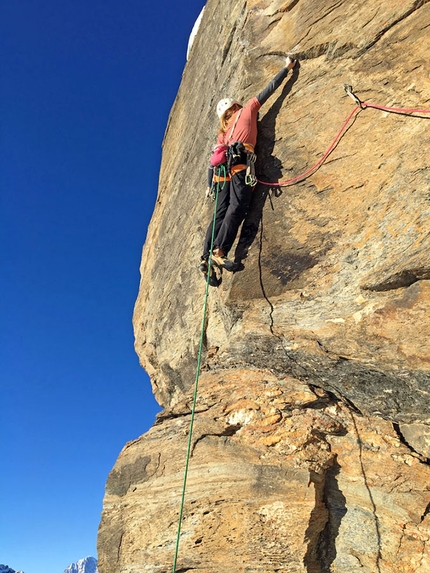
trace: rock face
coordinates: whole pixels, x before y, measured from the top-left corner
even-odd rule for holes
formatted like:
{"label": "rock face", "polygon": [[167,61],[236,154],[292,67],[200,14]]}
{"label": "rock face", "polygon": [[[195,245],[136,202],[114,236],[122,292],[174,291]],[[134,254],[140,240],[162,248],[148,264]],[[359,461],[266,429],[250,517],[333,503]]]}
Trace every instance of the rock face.
{"label": "rock face", "polygon": [[[430,176],[429,113],[413,117],[368,108],[359,111],[330,156],[311,177],[281,190],[258,184],[233,255],[244,264],[241,272],[223,274],[221,287],[211,290],[205,326],[205,351],[199,391],[177,571],[225,572],[382,573],[425,573],[430,571],[430,464],[430,252],[429,248]],[[356,105],[342,90],[349,83],[362,101],[393,107],[430,110],[430,3],[425,1],[259,0],[217,2],[208,0],[166,131],[157,203],[143,252],[140,289],[134,316],[136,350],[151,379],[157,399],[165,408],[152,430],[124,448],[108,480],[99,537],[99,569],[101,573],[171,572],[183,476],[205,286],[197,267],[204,234],[213,206],[203,199],[208,158],[216,136],[215,103],[226,94],[245,101],[260,91],[284,63],[283,56],[290,52],[300,59],[300,65],[260,112],[257,172],[261,181],[284,181],[304,172],[320,158]]]}

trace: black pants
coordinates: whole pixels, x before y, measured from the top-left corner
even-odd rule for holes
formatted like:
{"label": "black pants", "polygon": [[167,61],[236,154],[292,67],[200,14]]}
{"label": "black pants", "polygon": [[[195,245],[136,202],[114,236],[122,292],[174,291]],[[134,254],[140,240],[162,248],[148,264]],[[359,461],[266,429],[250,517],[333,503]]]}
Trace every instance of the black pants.
{"label": "black pants", "polygon": [[[220,248],[226,256],[231,248],[235,239],[240,225],[243,221],[247,212],[251,200],[253,188],[245,184],[246,169],[232,176],[231,180],[225,183],[224,187],[219,190],[216,216],[214,242],[214,248]],[[208,260],[212,237],[213,219],[207,230],[206,236],[204,244],[203,258]]]}

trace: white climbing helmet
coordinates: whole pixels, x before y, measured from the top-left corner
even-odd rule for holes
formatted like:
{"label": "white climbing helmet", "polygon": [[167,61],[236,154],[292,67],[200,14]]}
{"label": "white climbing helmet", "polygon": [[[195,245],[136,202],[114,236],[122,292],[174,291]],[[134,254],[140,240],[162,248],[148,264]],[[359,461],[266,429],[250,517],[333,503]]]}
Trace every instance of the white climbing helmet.
{"label": "white climbing helmet", "polygon": [[230,98],[224,98],[219,101],[217,105],[217,114],[220,119],[226,111],[236,104],[241,105],[239,102]]}

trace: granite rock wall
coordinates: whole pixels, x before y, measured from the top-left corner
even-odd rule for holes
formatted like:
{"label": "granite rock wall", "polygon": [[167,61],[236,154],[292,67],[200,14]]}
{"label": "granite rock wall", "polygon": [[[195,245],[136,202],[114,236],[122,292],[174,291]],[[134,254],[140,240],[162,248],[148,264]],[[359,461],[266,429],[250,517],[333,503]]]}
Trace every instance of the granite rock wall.
{"label": "granite rock wall", "polygon": [[[259,185],[231,256],[243,264],[237,273],[223,273],[220,287],[210,290],[202,370],[178,566],[178,571],[224,572],[389,573],[429,573],[430,381],[430,261],[428,216],[430,211],[429,114],[395,114],[369,108],[359,111],[329,157],[315,173],[295,185],[282,188]],[[257,173],[261,181],[282,181],[303,173],[321,157],[355,106],[342,87],[349,83],[362,101],[393,107],[430,110],[430,2],[406,0],[289,0],[208,1],[166,129],[157,202],[143,251],[140,288],[134,314],[135,346],[142,365],[149,373],[156,398],[164,408],[150,432],[125,447],[109,477],[99,535],[99,569],[101,573],[163,573],[171,570],[181,491],[205,285],[197,268],[204,234],[213,206],[204,196],[208,158],[216,136],[215,102],[227,95],[245,101],[258,93],[283,65],[285,54],[293,54],[301,63],[260,111]]]}

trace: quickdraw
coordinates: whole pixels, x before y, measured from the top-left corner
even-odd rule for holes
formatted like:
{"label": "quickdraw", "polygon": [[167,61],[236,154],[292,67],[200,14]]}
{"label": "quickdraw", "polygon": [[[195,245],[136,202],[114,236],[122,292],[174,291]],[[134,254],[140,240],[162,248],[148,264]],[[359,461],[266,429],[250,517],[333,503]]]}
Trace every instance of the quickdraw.
{"label": "quickdraw", "polygon": [[247,152],[247,160],[245,180],[246,185],[254,188],[258,181],[256,176],[255,169],[255,164],[257,156],[252,152]]}

